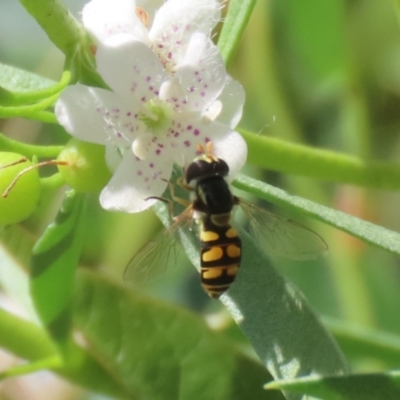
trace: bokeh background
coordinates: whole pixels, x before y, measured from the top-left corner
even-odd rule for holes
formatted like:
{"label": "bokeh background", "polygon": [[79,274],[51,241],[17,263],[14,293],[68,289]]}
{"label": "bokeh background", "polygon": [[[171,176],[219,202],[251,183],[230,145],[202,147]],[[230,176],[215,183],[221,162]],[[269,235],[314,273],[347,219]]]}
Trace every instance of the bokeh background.
{"label": "bokeh background", "polygon": [[[400,160],[400,31],[396,3],[389,0],[302,0],[261,0],[257,4],[229,71],[245,88],[247,96],[241,127],[260,135],[266,135],[345,153],[364,158],[396,161]],[[344,233],[311,220],[265,205],[280,214],[287,215],[307,225],[325,238],[330,250],[325,259],[315,262],[291,262],[277,258],[276,263],[285,275],[299,287],[319,314],[356,326],[374,329],[396,335],[400,330],[400,260],[395,256],[366,244]],[[82,262],[86,268],[98,268],[121,282],[124,269],[132,255],[160,229],[161,225],[151,211],[135,215],[108,213],[99,208],[97,196],[90,195],[89,235]],[[244,172],[300,196],[346,212],[396,231],[400,232],[399,194],[332,183],[260,170],[248,164]],[[22,68],[57,81],[63,69],[63,56],[52,44],[41,29],[16,0],[0,0],[0,62]],[[226,334],[237,340],[243,340],[219,302],[210,301],[200,288],[198,274],[186,261],[183,266],[147,288],[150,294],[180,304],[206,316],[217,315],[217,322],[227,324]],[[0,384],[0,399],[83,399],[100,397],[85,393],[45,372],[22,379],[14,379]],[[30,247],[36,238],[53,219],[62,200],[61,193],[45,193],[37,213],[12,232],[2,233],[5,243],[10,243],[10,234],[23,237],[18,254],[22,264],[27,264]],[[21,119],[0,120],[0,131],[8,136],[30,143],[63,144],[69,137],[59,128]],[[390,367],[365,356],[351,359],[355,371],[375,371]],[[81,0],[63,0],[65,4],[77,18],[85,2]],[[0,353],[0,370],[15,362],[6,353]],[[2,295],[2,306],[18,310],[21,306]]]}

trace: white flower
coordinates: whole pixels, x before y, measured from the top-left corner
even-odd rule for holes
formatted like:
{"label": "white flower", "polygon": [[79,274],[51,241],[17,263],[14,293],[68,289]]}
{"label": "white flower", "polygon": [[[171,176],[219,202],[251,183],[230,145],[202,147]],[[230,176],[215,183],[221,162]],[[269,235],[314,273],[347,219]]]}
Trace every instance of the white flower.
{"label": "white flower", "polygon": [[191,36],[195,32],[200,32],[208,36],[220,19],[221,4],[219,0],[170,0],[166,1],[160,0],[93,0],[83,7],[82,20],[85,27],[99,44],[117,33],[125,33],[134,35],[136,39],[142,41],[152,49],[159,57],[167,71],[173,72],[177,64],[182,60]]}
{"label": "white flower", "polygon": [[80,85],[71,86],[64,91],[56,104],[55,110],[58,120],[70,134],[82,140],[107,145],[107,161],[115,170],[113,177],[101,193],[100,202],[105,209],[133,212],[143,211],[156,201],[145,199],[150,196],[161,196],[167,184],[164,180],[170,178],[174,162],[184,167],[198,155],[197,145],[212,141],[215,155],[225,160],[230,167],[232,179],[244,164],[247,153],[247,147],[242,137],[232,130],[240,118],[244,101],[244,93],[240,84],[228,78],[220,53],[210,39],[201,33],[194,33],[191,38],[186,52],[173,77],[168,75],[157,56],[142,42],[134,39],[132,35],[116,34],[100,45],[96,54],[98,71],[112,91]]}

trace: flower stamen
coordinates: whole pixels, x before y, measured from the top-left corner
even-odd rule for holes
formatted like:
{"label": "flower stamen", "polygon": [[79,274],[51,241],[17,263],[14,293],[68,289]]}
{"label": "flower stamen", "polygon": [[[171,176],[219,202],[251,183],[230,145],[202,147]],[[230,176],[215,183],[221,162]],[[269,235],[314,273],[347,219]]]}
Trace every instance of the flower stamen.
{"label": "flower stamen", "polygon": [[139,18],[144,26],[147,28],[149,27],[149,18],[148,14],[144,9],[140,7],[136,7],[136,11],[135,9],[136,14]]}
{"label": "flower stamen", "polygon": [[172,118],[174,114],[172,106],[168,103],[158,98],[154,98],[145,103],[139,115],[139,120],[143,122],[147,127],[150,132],[155,133],[159,133],[166,132],[171,124]]}

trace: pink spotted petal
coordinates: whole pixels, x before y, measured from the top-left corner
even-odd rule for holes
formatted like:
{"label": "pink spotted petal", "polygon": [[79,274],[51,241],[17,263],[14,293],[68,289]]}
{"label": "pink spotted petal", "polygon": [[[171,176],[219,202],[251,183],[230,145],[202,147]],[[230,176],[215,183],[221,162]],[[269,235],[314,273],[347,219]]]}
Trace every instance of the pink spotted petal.
{"label": "pink spotted petal", "polygon": [[[159,95],[176,106],[178,104],[180,108],[189,111],[202,112],[213,102],[218,98],[224,87],[226,79],[226,71],[222,57],[217,47],[213,44],[211,40],[201,33],[194,33],[191,37],[191,39],[183,60],[178,66],[173,81],[175,84],[180,86],[180,91],[170,85],[173,90],[166,90]],[[177,98],[177,92],[180,96]]]}
{"label": "pink spotted petal", "polygon": [[143,211],[148,208],[156,202],[156,200],[145,200],[150,196],[161,196],[168,184],[161,179],[169,179],[172,169],[172,160],[166,157],[155,157],[142,161],[135,156],[130,150],[125,152],[121,162],[110,181],[100,194],[100,202],[103,208],[108,210],[132,213]]}
{"label": "pink spotted petal", "polygon": [[143,43],[126,34],[118,34],[109,39],[99,46],[97,53],[97,63],[98,71],[105,81],[113,91],[124,96],[132,97],[143,103],[157,96],[159,88],[162,82],[168,78],[157,56]]}
{"label": "pink spotted petal", "polygon": [[154,21],[149,33],[150,40],[152,41],[154,49],[166,63],[170,63],[172,67],[179,63],[182,59],[191,36],[195,32],[200,32],[209,37],[212,30],[216,25],[220,19],[220,13],[221,5],[218,0],[169,0],[163,4],[156,14]]}
{"label": "pink spotted petal", "polygon": [[218,117],[217,116],[217,121],[226,124],[233,129],[237,126],[242,116],[243,108],[245,101],[245,93],[243,88],[241,84],[237,81],[228,76],[225,86],[221,94],[218,99],[222,104],[222,110]]}
{"label": "pink spotted petal", "polygon": [[66,88],[58,100],[55,107],[55,114],[60,124],[73,136],[85,141],[102,144],[128,145],[137,134],[143,123],[138,120],[136,115],[132,110],[135,106],[135,102],[131,100],[129,102],[124,98],[112,92],[98,88],[93,88],[78,84]]}
{"label": "pink spotted petal", "polygon": [[228,164],[230,168],[230,174],[229,179],[232,180],[237,174],[245,163],[247,155],[247,147],[246,143],[240,134],[232,130],[226,125],[216,121],[212,122],[202,119],[196,120],[192,119],[190,123],[183,121],[174,121],[173,125],[169,131],[167,136],[171,149],[171,154],[177,164],[183,166],[187,166],[193,159],[199,155],[198,145],[202,146],[206,151],[208,141],[212,143],[213,154],[225,160]]}
{"label": "pink spotted petal", "polygon": [[140,41],[148,42],[148,33],[147,29],[136,14],[135,10],[136,6],[134,0],[92,0],[84,6],[82,13],[82,19],[85,27],[98,43],[104,42],[105,40],[118,33],[128,33],[135,36]]}

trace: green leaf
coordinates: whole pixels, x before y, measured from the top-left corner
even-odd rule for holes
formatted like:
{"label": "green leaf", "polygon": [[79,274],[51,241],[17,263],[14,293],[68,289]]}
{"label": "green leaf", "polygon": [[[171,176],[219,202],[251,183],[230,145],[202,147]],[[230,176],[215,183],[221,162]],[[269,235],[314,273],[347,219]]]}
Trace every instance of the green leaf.
{"label": "green leaf", "polygon": [[[292,284],[286,281],[274,267],[263,251],[254,243],[252,238],[246,233],[242,231],[241,235],[243,250],[243,256],[240,271],[234,283],[227,293],[221,296],[221,300],[253,347],[262,362],[275,379],[290,378],[315,374],[338,374],[348,371],[348,365],[338,346],[316,316],[304,297]],[[181,232],[182,245],[192,263],[199,269],[200,259],[198,245],[188,233]],[[154,208],[164,225],[168,219],[168,213],[164,205],[156,205]],[[299,400],[302,396],[291,395],[289,400]]]}
{"label": "green leaf", "polygon": [[282,190],[262,182],[240,174],[234,182],[233,185],[239,189],[248,192],[273,203],[293,210],[319,220],[350,234],[358,238],[383,249],[400,255],[400,234],[347,214],[318,204],[300,197],[290,195]]}
{"label": "green leaf", "polygon": [[12,107],[8,106],[6,107],[0,106],[0,118],[8,118],[23,117],[31,119],[35,119],[40,121],[52,123],[56,123],[56,117],[52,114],[48,113],[44,115],[40,113],[54,104],[58,100],[59,95],[57,94],[46,99],[42,101],[31,105],[23,106],[14,106]]}
{"label": "green leaf", "polygon": [[86,338],[92,352],[119,380],[124,388],[131,394],[130,398],[166,400],[235,399],[284,399],[278,392],[276,397],[269,397],[262,393],[262,381],[271,379],[266,370],[259,364],[245,357],[222,335],[211,331],[200,318],[180,308],[143,297],[93,274],[81,272],[77,289],[75,311],[75,322]]}
{"label": "green leaf", "polygon": [[323,320],[333,334],[343,350],[349,357],[361,359],[366,358],[369,360],[373,358],[388,365],[392,368],[396,368],[400,363],[400,337],[396,335],[342,322],[331,318],[324,317]]}
{"label": "green leaf", "polygon": [[282,389],[287,391],[306,394],[319,397],[325,400],[396,400],[400,399],[400,371],[393,371],[393,372],[369,374],[356,374],[343,376],[321,377],[316,377],[272,382],[265,385],[265,389]]}
{"label": "green leaf", "polygon": [[224,59],[226,65],[228,65],[232,59],[235,51],[237,48],[244,30],[247,24],[253,9],[256,3],[256,0],[231,0],[229,3],[229,7],[218,42],[218,46]]}
{"label": "green leaf", "polygon": [[70,330],[70,318],[71,314],[70,305],[72,294],[75,271],[78,264],[84,241],[84,217],[85,205],[83,196],[70,191],[67,195],[54,223],[49,226],[34,247],[31,263],[31,291],[36,309],[42,321],[55,339],[62,342],[68,337]]}
{"label": "green leaf", "polygon": [[38,120],[44,122],[55,123],[56,121],[54,114],[44,111],[55,103],[60,93],[68,84],[70,80],[70,73],[65,70],[59,84],[44,78],[20,69],[2,64],[0,64],[0,118],[5,118],[24,117]]}
{"label": "green leaf", "polygon": [[70,79],[70,73],[67,71],[64,72],[61,79],[58,83],[21,69],[0,63],[0,104],[4,106],[13,106],[30,104],[42,100],[44,100],[59,93],[67,86]]}
{"label": "green leaf", "polygon": [[27,274],[23,267],[29,259],[33,245],[34,240],[28,232],[19,225],[12,225],[0,228],[0,285],[2,292],[11,297],[24,311],[31,320],[37,321],[37,317],[29,291],[29,284]]}

